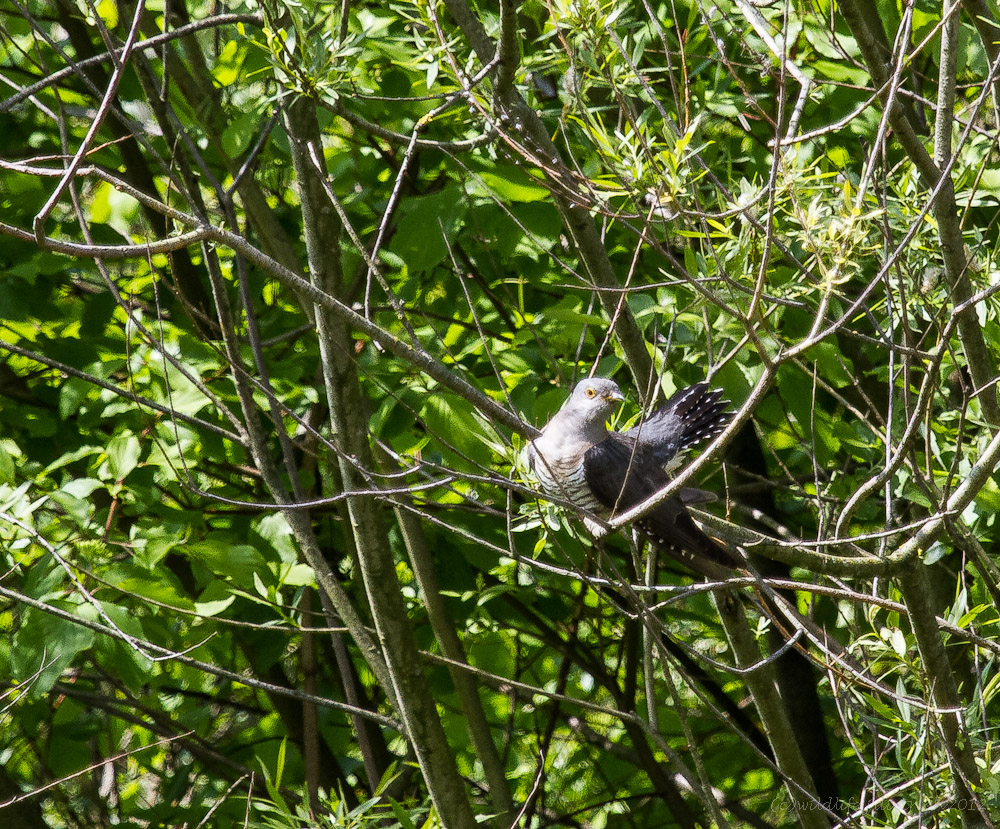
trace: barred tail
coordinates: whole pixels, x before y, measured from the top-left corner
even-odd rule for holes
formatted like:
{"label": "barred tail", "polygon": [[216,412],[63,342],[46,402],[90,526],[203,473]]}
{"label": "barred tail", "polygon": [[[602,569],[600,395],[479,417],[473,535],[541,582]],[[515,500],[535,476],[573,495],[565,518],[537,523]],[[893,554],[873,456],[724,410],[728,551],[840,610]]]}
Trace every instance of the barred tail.
{"label": "barred tail", "polygon": [[730,401],[722,399],[722,389],[709,389],[707,382],[699,382],[677,393],[663,406],[651,415],[646,425],[655,427],[657,421],[677,417],[681,422],[680,450],[707,439],[712,438],[721,433],[732,418],[733,413],[727,410]]}

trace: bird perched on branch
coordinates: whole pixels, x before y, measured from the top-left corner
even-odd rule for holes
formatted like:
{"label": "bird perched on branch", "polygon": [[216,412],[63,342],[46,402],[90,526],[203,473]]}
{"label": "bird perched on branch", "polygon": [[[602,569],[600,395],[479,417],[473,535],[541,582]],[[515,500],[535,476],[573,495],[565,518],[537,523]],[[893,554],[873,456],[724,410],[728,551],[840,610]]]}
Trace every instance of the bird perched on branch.
{"label": "bird perched on branch", "polygon": [[[609,432],[605,421],[624,397],[615,382],[605,378],[592,378],[578,383],[567,401],[528,448],[530,465],[546,492],[605,518],[620,514],[646,500],[669,483],[670,477],[665,468],[681,450],[720,433],[731,418],[720,390],[711,390],[704,381],[682,390],[642,422],[625,432]],[[634,523],[634,528],[665,553],[703,575],[717,579],[738,565],[731,555],[697,527],[685,505],[714,500],[714,496],[701,490],[681,488],[678,492]],[[599,529],[595,522],[587,521],[589,530]]]}

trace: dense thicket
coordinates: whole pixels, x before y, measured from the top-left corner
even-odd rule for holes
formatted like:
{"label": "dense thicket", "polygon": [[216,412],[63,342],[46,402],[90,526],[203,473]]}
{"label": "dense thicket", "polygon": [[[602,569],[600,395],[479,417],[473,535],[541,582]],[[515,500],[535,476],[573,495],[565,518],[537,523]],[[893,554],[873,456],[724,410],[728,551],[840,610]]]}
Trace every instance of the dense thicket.
{"label": "dense thicket", "polygon": [[[22,827],[400,825],[491,826],[989,826],[999,814],[997,622],[1000,445],[997,106],[1000,24],[989,2],[528,0],[373,3],[8,0],[0,5],[0,684],[0,819]],[[678,388],[707,377],[733,401],[734,422],[682,476],[720,496],[697,515],[709,532],[747,557],[747,570],[708,586],[616,532],[594,542],[573,509],[541,500],[522,447],[592,369],[628,390],[618,428]]]}

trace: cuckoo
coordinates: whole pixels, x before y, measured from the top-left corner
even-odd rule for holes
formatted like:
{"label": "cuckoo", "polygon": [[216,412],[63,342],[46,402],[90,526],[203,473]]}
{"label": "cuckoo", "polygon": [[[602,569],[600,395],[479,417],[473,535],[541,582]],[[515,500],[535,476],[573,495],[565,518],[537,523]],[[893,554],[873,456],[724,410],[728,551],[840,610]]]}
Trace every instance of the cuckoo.
{"label": "cuckoo", "polygon": [[[617,385],[609,379],[591,378],[578,383],[567,401],[529,446],[529,464],[547,493],[608,519],[641,503],[669,483],[668,466],[682,450],[720,433],[731,418],[719,389],[712,390],[703,381],[680,391],[638,425],[623,432],[609,432],[605,421],[624,398]],[[634,528],[665,553],[703,575],[718,579],[738,565],[731,555],[696,526],[685,505],[713,500],[715,496],[698,489],[682,488],[635,523]],[[585,521],[591,531],[600,530],[594,521]]]}

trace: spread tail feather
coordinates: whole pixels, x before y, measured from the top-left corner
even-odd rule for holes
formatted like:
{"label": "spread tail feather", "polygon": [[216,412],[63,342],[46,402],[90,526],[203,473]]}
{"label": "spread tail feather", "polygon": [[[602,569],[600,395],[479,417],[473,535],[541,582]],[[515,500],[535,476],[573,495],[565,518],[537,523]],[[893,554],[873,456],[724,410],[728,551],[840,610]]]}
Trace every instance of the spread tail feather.
{"label": "spread tail feather", "polygon": [[715,436],[721,432],[732,418],[732,412],[727,410],[730,401],[722,399],[722,389],[709,389],[707,382],[699,382],[677,393],[661,407],[652,413],[643,426],[648,430],[651,426],[654,431],[661,424],[671,424],[672,429],[675,418],[680,420],[680,429],[679,448],[683,449],[701,441]]}
{"label": "spread tail feather", "polygon": [[726,409],[730,401],[722,399],[722,390],[710,389],[706,383],[701,382],[684,389],[677,393],[645,420],[625,433],[650,452],[657,463],[664,465],[669,464],[679,452],[703,440],[715,437],[723,430],[732,418],[732,413]]}

